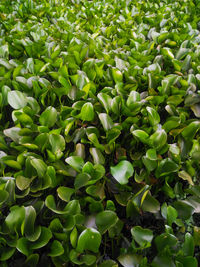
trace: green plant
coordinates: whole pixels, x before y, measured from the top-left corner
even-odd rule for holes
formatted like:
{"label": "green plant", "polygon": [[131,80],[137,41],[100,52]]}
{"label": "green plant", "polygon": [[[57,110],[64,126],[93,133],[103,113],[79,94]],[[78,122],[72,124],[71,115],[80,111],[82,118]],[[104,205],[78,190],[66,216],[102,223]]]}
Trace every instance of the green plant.
{"label": "green plant", "polygon": [[199,225],[200,201],[199,173],[200,149],[199,141],[200,117],[200,58],[199,19],[200,5],[198,1],[168,0],[131,1],[105,0],[101,1],[65,0],[35,0],[1,1],[0,6],[0,210],[0,258],[1,266],[54,266],[148,267],[197,267],[199,261],[200,231]]}

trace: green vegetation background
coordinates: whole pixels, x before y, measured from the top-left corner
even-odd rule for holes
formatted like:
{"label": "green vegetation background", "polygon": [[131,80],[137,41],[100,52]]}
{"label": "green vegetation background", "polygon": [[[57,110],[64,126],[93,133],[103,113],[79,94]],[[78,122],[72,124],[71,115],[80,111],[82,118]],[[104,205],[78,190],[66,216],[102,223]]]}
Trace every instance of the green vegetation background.
{"label": "green vegetation background", "polygon": [[53,266],[148,267],[197,267],[200,260],[200,188],[199,184],[200,174],[200,134],[200,2],[192,0],[148,0],[120,0],[87,1],[75,0],[1,0],[0,5],[0,266]]}

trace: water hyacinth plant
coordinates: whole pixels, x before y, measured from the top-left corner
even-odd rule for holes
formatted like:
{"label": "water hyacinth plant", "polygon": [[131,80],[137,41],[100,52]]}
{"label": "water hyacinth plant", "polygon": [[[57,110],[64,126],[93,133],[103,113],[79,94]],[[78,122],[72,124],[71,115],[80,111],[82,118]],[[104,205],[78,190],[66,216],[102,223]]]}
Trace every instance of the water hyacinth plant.
{"label": "water hyacinth plant", "polygon": [[198,0],[138,0],[101,0],[86,1],[80,0],[1,0],[0,7],[0,266],[44,266],[139,267],[197,267],[200,260],[200,169],[199,165],[200,159],[200,20],[199,16],[200,4]]}

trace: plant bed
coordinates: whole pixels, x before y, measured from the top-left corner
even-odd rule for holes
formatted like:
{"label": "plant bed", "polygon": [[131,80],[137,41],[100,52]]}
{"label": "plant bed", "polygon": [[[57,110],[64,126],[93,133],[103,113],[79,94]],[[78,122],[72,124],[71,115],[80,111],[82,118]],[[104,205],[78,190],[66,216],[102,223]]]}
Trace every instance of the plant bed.
{"label": "plant bed", "polygon": [[200,4],[196,1],[172,1],[168,0],[154,1],[128,1],[106,0],[100,1],[62,0],[24,0],[10,1],[2,0],[0,4],[0,203],[0,263],[1,267],[12,266],[49,266],[150,267],[197,267],[199,262],[200,230],[199,220],[200,208],[200,146],[199,142],[200,116],[200,55],[199,20]]}

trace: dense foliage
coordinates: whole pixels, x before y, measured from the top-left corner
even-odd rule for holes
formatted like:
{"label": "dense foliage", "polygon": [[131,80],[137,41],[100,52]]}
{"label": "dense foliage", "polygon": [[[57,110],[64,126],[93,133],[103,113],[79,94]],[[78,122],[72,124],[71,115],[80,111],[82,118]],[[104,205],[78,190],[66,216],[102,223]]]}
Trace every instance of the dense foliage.
{"label": "dense foliage", "polygon": [[0,204],[0,266],[53,266],[148,267],[197,267],[200,260],[200,168],[199,164],[200,160],[200,19],[200,4],[198,0],[92,0],[1,0],[0,5]]}

